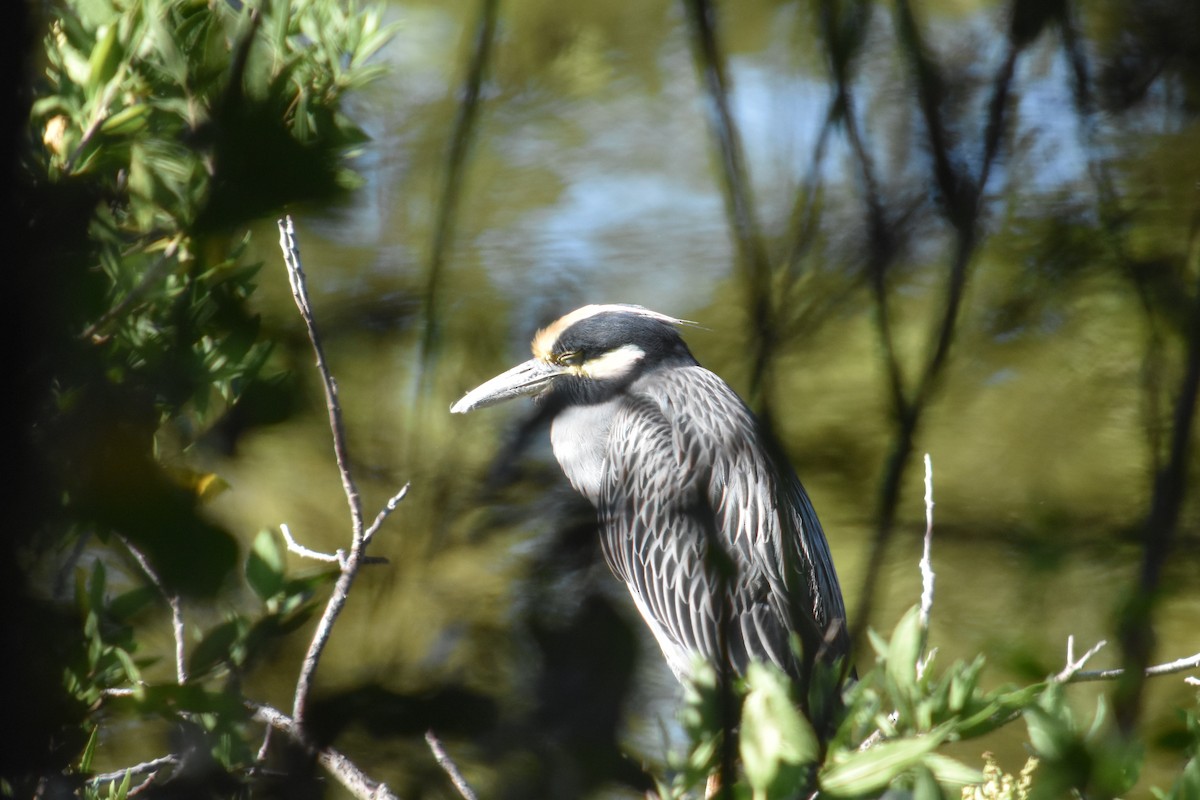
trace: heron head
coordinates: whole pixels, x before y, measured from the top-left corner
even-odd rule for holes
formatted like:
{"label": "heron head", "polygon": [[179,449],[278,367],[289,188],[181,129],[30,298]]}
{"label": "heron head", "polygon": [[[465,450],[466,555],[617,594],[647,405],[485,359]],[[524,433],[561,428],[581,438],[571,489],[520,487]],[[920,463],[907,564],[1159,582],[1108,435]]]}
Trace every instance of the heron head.
{"label": "heron head", "polygon": [[634,305],[604,304],[584,306],[566,315],[537,332],[531,346],[533,357],[478,386],[451,406],[451,413],[464,413],[521,396],[544,397],[557,391],[580,402],[594,402],[626,385],[648,366],[673,359],[695,362],[674,326],[686,321]]}

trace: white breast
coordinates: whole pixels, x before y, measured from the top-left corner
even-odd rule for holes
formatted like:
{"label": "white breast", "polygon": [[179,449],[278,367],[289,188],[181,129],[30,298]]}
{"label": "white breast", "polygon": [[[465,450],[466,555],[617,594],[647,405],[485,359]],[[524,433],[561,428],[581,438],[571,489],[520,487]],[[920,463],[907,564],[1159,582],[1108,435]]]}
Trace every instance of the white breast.
{"label": "white breast", "polygon": [[551,441],[554,454],[567,478],[575,489],[589,499],[594,505],[598,505],[610,428],[619,400],[615,399],[606,403],[567,407],[554,418],[551,427]]}

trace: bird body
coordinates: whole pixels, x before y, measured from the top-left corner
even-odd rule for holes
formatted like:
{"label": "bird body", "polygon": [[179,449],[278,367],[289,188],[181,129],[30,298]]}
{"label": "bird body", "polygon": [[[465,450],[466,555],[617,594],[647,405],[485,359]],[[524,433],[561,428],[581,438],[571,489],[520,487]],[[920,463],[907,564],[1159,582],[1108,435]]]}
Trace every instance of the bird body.
{"label": "bird body", "polygon": [[[790,466],[778,459],[749,408],[723,380],[698,364],[674,327],[682,321],[634,305],[585,306],[539,332],[533,343],[534,358],[473,390],[451,408],[460,413],[522,394],[536,394],[552,416],[551,439],[555,455],[572,486],[594,504],[600,516],[603,553],[613,573],[626,585],[677,678],[687,679],[699,659],[742,673],[752,660],[771,662],[798,678],[820,650],[830,657],[844,656],[848,646],[842,597],[823,531],[807,496]],[[801,655],[793,648],[792,636],[800,637]]]}

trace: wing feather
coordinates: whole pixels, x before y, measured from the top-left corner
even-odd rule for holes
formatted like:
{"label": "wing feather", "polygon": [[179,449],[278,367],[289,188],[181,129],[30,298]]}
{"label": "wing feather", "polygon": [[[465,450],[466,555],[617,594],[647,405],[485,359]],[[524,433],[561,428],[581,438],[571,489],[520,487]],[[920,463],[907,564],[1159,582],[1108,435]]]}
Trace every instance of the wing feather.
{"label": "wing feather", "polygon": [[[614,415],[607,450],[601,500],[603,547],[609,566],[626,584],[677,675],[687,675],[695,655],[716,663],[727,657],[740,672],[750,659],[772,661],[794,675],[800,668],[790,649],[789,634],[798,632],[807,647],[816,647],[831,624],[844,629],[844,609],[823,532],[805,492],[787,464],[776,466],[747,407],[719,377],[697,365],[672,369],[635,383]],[[722,580],[712,547],[719,547],[737,570]]]}

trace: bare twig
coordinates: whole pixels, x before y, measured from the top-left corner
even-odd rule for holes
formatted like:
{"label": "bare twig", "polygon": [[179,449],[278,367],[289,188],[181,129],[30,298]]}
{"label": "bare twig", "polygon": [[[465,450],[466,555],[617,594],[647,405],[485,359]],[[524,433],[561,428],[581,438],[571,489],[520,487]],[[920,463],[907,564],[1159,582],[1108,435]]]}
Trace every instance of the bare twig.
{"label": "bare twig", "polygon": [[350,472],[343,417],[338,396],[337,384],[328,367],[322,342],[317,330],[296,239],[293,219],[290,215],[277,222],[280,232],[280,246],[283,253],[293,297],[303,320],[316,358],[316,366],[322,378],[330,426],[332,431],[335,457],[352,518],[355,539],[360,538],[363,526],[363,516],[359,494]]}
{"label": "bare twig", "polygon": [[125,537],[118,537],[149,579],[166,601],[171,610],[175,652],[176,679],[179,685],[185,684],[188,679],[186,663],[185,632],[181,601],[178,595],[170,592],[157,573],[148,558]]}
{"label": "bare twig", "polygon": [[[1148,667],[1143,672],[1144,678],[1153,678],[1200,668],[1200,653],[1169,662]],[[1071,675],[1067,682],[1083,682],[1120,679],[1127,671],[1121,667],[1116,669],[1089,671],[1078,671]]]}
{"label": "bare twig", "polygon": [[345,559],[344,551],[339,550],[334,555],[312,550],[298,543],[293,537],[287,524],[282,522],[279,527],[285,540],[288,551],[305,558],[330,563],[336,563],[344,567]]}
{"label": "bare twig", "polygon": [[[397,493],[390,498],[364,533],[364,544],[368,544],[390,514],[395,511],[399,504],[406,496],[411,485],[410,483],[406,483]],[[368,558],[366,563],[371,563],[377,560],[385,563],[387,559],[378,559]]]}
{"label": "bare twig", "polygon": [[1097,652],[1107,645],[1107,640],[1100,640],[1077,660],[1074,656],[1074,647],[1075,643],[1073,635],[1069,635],[1067,641],[1066,663],[1063,669],[1051,678],[1051,682],[1064,683],[1080,680],[1075,676],[1081,674],[1080,670]]}
{"label": "bare twig", "polygon": [[438,764],[446,773],[460,795],[465,800],[477,800],[475,793],[462,775],[456,764],[446,751],[441,742],[432,729],[425,732],[425,739]]}
{"label": "bare twig", "polygon": [[[286,524],[281,522],[280,528],[285,540],[288,551],[302,557],[327,563],[337,563],[341,569],[345,567],[347,556],[345,550],[339,548],[335,553],[331,554],[313,550],[302,545],[295,540]],[[395,496],[389,500],[372,525],[364,534],[364,544],[368,543],[381,523],[398,506],[398,499],[402,499],[408,488],[408,484]],[[381,564],[389,563],[387,558],[364,555],[360,559],[360,565]]]}
{"label": "bare twig", "polygon": [[[314,750],[317,762],[332,775],[345,788],[355,797],[364,800],[399,800],[385,784],[375,781],[369,777],[343,754],[330,746]],[[312,748],[300,723],[272,706],[256,704],[248,704],[256,720],[267,725],[272,729],[282,732],[298,744],[307,748]]]}
{"label": "bare twig", "polygon": [[929,645],[929,619],[934,607],[934,563],[932,563],[931,553],[934,546],[934,461],[925,452],[925,544],[920,559],[920,648],[922,655],[917,660],[917,679],[923,676],[932,654],[925,658],[925,650]]}
{"label": "bare twig", "polygon": [[126,774],[136,776],[149,773],[155,773],[163,767],[178,764],[180,760],[179,756],[171,754],[122,769],[96,775],[88,780],[88,784],[94,787],[109,783],[124,781]]}
{"label": "bare twig", "polygon": [[[407,485],[390,499],[368,531],[364,530],[364,519],[361,500],[350,469],[345,430],[336,381],[329,370],[313,313],[302,266],[292,218],[288,216],[278,222],[280,242],[294,300],[304,322],[316,359],[316,365],[323,382],[335,456],[351,515],[352,527],[351,545],[348,552],[339,551],[337,558],[340,566],[340,574],[318,623],[298,675],[293,703],[292,717],[297,726],[302,726],[307,702],[321,656],[332,632],[332,627],[345,605],[351,587],[361,565],[367,561],[365,550],[369,539],[407,493]],[[315,554],[322,560],[326,560],[325,554]],[[294,541],[288,536],[290,550]]]}
{"label": "bare twig", "polygon": [[308,295],[292,218],[288,216],[278,222],[280,241],[294,299],[306,327],[323,383],[336,460],[352,518],[352,544],[349,553],[341,563],[341,573],[323,612],[301,666],[293,702],[293,718],[302,725],[307,701],[321,656],[331,634],[333,624],[344,607],[350,588],[358,570],[363,544],[363,513],[357,488],[350,471],[343,417],[339,401],[336,381],[329,370]]}

